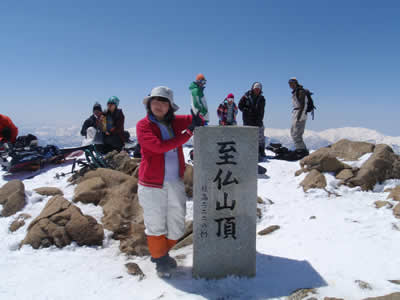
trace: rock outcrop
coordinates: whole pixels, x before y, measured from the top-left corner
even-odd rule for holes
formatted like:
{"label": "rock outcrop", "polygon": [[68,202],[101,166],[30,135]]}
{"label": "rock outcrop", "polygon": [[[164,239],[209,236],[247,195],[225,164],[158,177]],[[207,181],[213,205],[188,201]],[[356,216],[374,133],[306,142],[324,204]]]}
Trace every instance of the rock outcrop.
{"label": "rock outcrop", "polygon": [[348,181],[348,186],[360,186],[363,191],[372,190],[376,183],[381,183],[388,179],[393,179],[400,178],[400,156],[395,154],[392,149],[388,145],[380,144],[375,147],[373,154],[362,166],[355,176]]}
{"label": "rock outcrop", "polygon": [[43,196],[54,196],[59,195],[63,196],[64,195],[62,191],[59,189],[55,187],[43,187],[33,190],[37,193]]}
{"label": "rock outcrop", "polygon": [[102,221],[104,228],[113,232],[113,238],[120,241],[120,250],[131,255],[147,255],[148,251],[146,237],[144,233],[143,210],[139,203],[137,194],[138,184],[138,179],[122,172],[110,169],[99,168],[95,170],[87,172],[79,181],[79,183],[75,190],[74,202],[91,203],[102,207],[104,214]]}
{"label": "rock outcrop", "polygon": [[386,201],[375,201],[374,203],[376,208],[378,208],[378,209],[383,207],[392,208],[393,206],[390,202]]}
{"label": "rock outcrop", "polygon": [[355,176],[354,175],[354,174],[352,170],[350,169],[343,169],[343,170],[339,172],[336,176],[336,178],[341,180],[345,182]]}
{"label": "rock outcrop", "polygon": [[18,230],[20,228],[25,225],[25,220],[26,220],[32,217],[28,214],[20,214],[10,225],[9,230],[10,232],[14,232]]}
{"label": "rock outcrop", "polygon": [[318,188],[322,189],[326,187],[327,183],[325,177],[322,173],[315,169],[314,169],[312,170],[311,170],[300,184],[300,186],[302,186],[304,191],[306,192],[310,189]]}
{"label": "rock outcrop", "polygon": [[393,213],[396,218],[400,218],[400,203],[396,205],[393,210]]}
{"label": "rock outcrop", "polygon": [[347,161],[353,161],[357,160],[367,153],[371,153],[374,151],[375,145],[371,143],[366,142],[352,141],[346,139],[342,139],[335,143],[330,146],[329,149],[330,153],[334,156],[343,159]]}
{"label": "rock outcrop", "polygon": [[331,153],[329,148],[322,148],[305,157],[300,161],[301,168],[307,171],[316,170],[320,172],[332,172],[335,174],[337,174],[344,169],[351,169],[350,166],[340,161]]}
{"label": "rock outcrop", "polygon": [[1,216],[6,217],[13,215],[17,212],[23,209],[26,204],[25,193],[25,188],[23,183],[19,180],[12,180],[4,185],[0,190],[0,204],[4,206],[1,212]]}
{"label": "rock outcrop", "polygon": [[[321,173],[329,172],[334,174],[336,178],[341,180],[340,184],[344,184],[350,187],[360,186],[363,191],[372,190],[375,185],[389,179],[400,179],[400,156],[394,153],[392,149],[388,145],[382,144],[375,145],[370,143],[362,142],[355,142],[347,140],[341,140],[328,147],[322,148],[303,158],[300,162],[301,169],[294,174],[298,176],[304,172],[309,172],[313,170],[317,170]],[[351,161],[357,160],[367,153],[371,153],[370,157],[360,168],[356,167],[353,168],[339,160],[340,159]],[[394,191],[390,196],[393,200],[400,199],[400,189]]]}
{"label": "rock outcrop", "polygon": [[63,197],[58,195],[50,199],[38,217],[33,220],[29,226],[27,234],[21,245],[28,244],[37,249],[41,247],[47,247],[54,245],[60,248],[70,244],[73,241],[81,246],[85,245],[89,246],[102,245],[104,234],[103,226],[99,224],[93,217],[82,214],[81,210]]}
{"label": "rock outcrop", "polygon": [[271,233],[281,228],[280,227],[279,225],[273,225],[271,226],[270,226],[258,232],[258,235],[266,235]]}
{"label": "rock outcrop", "polygon": [[387,199],[391,199],[395,201],[400,201],[400,185],[396,186],[395,188],[391,190],[389,195],[388,195]]}
{"label": "rock outcrop", "polygon": [[141,159],[135,158],[131,158],[128,153],[124,152],[121,152],[113,151],[109,153],[104,157],[104,158],[108,165],[113,169],[124,173],[128,175],[133,175],[135,171],[139,165]]}

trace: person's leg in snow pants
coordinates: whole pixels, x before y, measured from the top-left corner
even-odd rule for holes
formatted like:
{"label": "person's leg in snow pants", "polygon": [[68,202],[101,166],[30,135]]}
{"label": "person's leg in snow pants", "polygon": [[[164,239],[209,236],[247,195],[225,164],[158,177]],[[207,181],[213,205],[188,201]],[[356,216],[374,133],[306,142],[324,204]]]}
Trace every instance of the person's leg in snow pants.
{"label": "person's leg in snow pants", "polygon": [[261,158],[266,156],[265,151],[265,141],[264,130],[264,126],[260,126],[258,129],[258,138],[259,148],[258,146],[259,153],[259,157]]}
{"label": "person's leg in snow pants", "polygon": [[260,126],[258,129],[258,134],[259,148],[261,149],[265,149],[265,138],[264,133],[265,129],[264,126]]}
{"label": "person's leg in snow pants", "polygon": [[158,188],[146,187],[139,184],[138,191],[139,202],[143,208],[143,212],[145,228],[145,232],[147,236],[148,245],[151,256],[156,259],[167,255],[170,249],[176,244],[177,240],[183,236],[185,227],[186,201],[184,182],[181,180],[174,182],[165,182],[162,189]]}
{"label": "person's leg in snow pants", "polygon": [[297,150],[303,150],[307,149],[307,148],[303,140],[303,136],[305,129],[306,121],[293,121],[291,128],[291,135],[294,142],[295,148]]}

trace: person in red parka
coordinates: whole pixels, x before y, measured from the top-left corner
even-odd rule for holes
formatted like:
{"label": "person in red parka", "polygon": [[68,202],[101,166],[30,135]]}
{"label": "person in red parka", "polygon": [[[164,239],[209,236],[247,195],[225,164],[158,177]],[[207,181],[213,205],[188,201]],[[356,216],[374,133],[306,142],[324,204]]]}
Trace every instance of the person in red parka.
{"label": "person in red parka", "polygon": [[147,240],[152,262],[156,263],[156,269],[159,276],[169,278],[171,269],[176,268],[177,264],[175,260],[169,256],[169,251],[184,234],[186,207],[186,197],[183,179],[185,168],[185,163],[182,145],[188,141],[193,134],[195,127],[204,125],[204,119],[199,115],[174,115],[179,107],[174,103],[172,90],[167,87],[162,86],[153,88],[150,95],[144,98],[143,102],[147,110],[147,116],[138,122],[136,128],[138,142],[141,146],[142,159],[139,169],[139,181],[138,194],[139,202],[142,206]]}
{"label": "person in red parka", "polygon": [[18,135],[18,129],[14,124],[9,117],[4,115],[0,114],[0,143],[10,143],[14,144]]}

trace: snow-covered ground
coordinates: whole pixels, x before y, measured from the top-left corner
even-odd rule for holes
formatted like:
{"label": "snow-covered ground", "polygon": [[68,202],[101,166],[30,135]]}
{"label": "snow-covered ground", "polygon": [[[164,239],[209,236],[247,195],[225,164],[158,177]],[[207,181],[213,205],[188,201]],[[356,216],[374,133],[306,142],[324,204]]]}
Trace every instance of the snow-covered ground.
{"label": "snow-covered ground", "polygon": [[[371,296],[378,296],[400,291],[400,286],[387,281],[400,278],[400,231],[396,230],[394,224],[400,229],[400,220],[394,218],[391,210],[386,208],[376,209],[373,202],[386,199],[385,188],[400,184],[399,180],[392,180],[377,186],[373,192],[362,192],[359,188],[336,187],[337,181],[333,176],[327,174],[328,188],[341,196],[328,195],[327,191],[313,190],[305,194],[299,185],[305,174],[295,178],[294,173],[299,167],[298,162],[270,161],[262,164],[268,169],[268,176],[261,176],[258,180],[258,193],[267,203],[261,206],[263,216],[258,225],[257,231],[271,225],[280,225],[280,229],[269,235],[257,237],[257,276],[251,279],[229,278],[221,280],[196,280],[191,277],[192,250],[191,246],[172,252],[172,256],[185,255],[179,262],[179,273],[171,280],[161,280],[156,275],[154,266],[148,258],[129,257],[119,252],[119,242],[111,239],[107,231],[103,247],[80,247],[75,244],[62,249],[54,248],[35,250],[27,245],[18,250],[18,245],[25,235],[27,226],[42,210],[49,198],[40,196],[32,190],[37,187],[54,186],[62,189],[67,199],[72,200],[74,187],[67,184],[67,178],[55,179],[55,174],[70,171],[71,166],[59,166],[24,182],[29,203],[22,212],[32,215],[25,226],[12,234],[7,229],[15,217],[0,218],[0,299],[12,300],[117,299],[121,300],[144,299],[284,299],[294,291],[303,288],[317,288],[318,294],[312,296],[322,300],[326,296],[348,299],[361,299]],[[124,265],[128,262],[137,262],[147,276],[142,280],[127,274]],[[92,205],[78,204],[84,214],[91,214],[101,223],[102,209]],[[373,290],[361,290],[354,280],[362,280],[372,284]],[[188,202],[188,218],[193,217],[192,202]],[[1,172],[0,187],[6,182]]]}

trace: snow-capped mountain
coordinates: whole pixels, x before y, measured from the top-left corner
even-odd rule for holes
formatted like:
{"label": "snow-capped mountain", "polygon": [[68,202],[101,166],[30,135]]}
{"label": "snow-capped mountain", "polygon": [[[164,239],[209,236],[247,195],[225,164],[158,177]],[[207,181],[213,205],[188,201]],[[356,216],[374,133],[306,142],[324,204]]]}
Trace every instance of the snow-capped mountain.
{"label": "snow-capped mountain", "polygon": [[[387,136],[375,130],[363,128],[351,127],[346,127],[342,128],[338,128],[321,131],[317,131],[305,130],[304,139],[309,149],[314,150],[331,144],[341,139],[347,139],[355,141],[364,141],[378,144],[382,143],[390,145],[396,153],[400,153],[400,137]],[[27,126],[20,128],[20,136],[29,133],[38,136],[40,145],[53,144],[62,147],[71,147],[81,145],[83,138],[80,134],[80,127],[76,126],[64,127],[55,127],[45,126],[39,127]],[[266,128],[265,133],[267,144],[271,142],[279,142],[288,148],[292,148],[293,144],[289,129],[282,129]],[[132,138],[136,138],[136,127],[126,129],[130,134]]]}
{"label": "snow-capped mountain", "polygon": [[61,148],[66,147],[72,147],[81,145],[83,138],[80,134],[81,128],[77,126],[63,127],[41,126],[42,127],[26,126],[21,126],[19,129],[19,135],[34,134],[38,139],[41,146],[50,144],[52,145],[56,145]]}
{"label": "snow-capped mountain", "polygon": [[[348,139],[354,141],[363,141],[378,144],[387,144],[393,148],[396,153],[400,153],[400,137],[386,136],[376,130],[354,127],[346,127],[342,128],[329,129],[322,131],[316,131],[306,130],[304,136],[305,142],[309,149],[313,150],[324,147],[336,142],[341,139]],[[293,148],[293,143],[291,138],[289,129],[280,129],[268,128],[264,130],[267,138],[267,142],[279,142],[289,148]]]}

